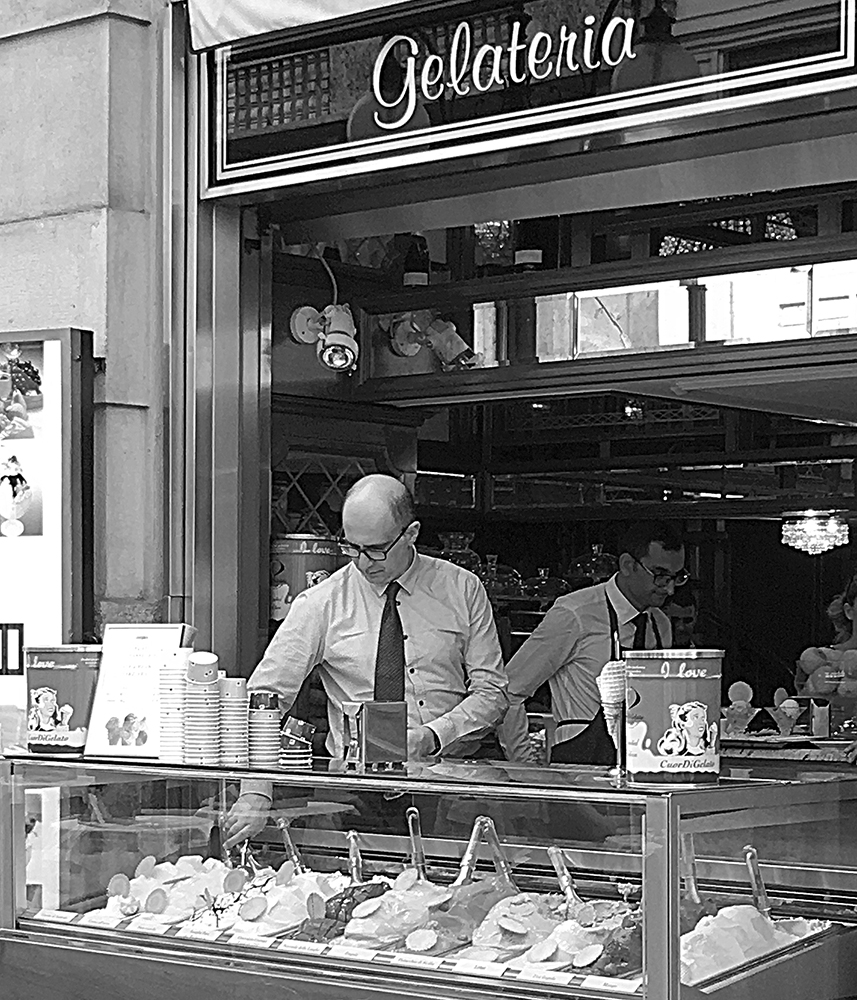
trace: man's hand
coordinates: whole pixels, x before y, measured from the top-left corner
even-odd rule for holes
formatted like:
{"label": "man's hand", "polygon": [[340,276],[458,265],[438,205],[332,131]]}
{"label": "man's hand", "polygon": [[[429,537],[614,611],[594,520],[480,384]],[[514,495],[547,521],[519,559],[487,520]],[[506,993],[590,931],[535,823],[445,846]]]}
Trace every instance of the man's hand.
{"label": "man's hand", "polygon": [[438,742],[435,733],[427,726],[419,726],[408,730],[408,759],[424,759],[438,750]]}
{"label": "man's hand", "polygon": [[845,751],[845,755],[849,763],[853,764],[857,763],[857,740],[848,746]]}
{"label": "man's hand", "polygon": [[224,848],[230,848],[259,833],[266,824],[271,804],[267,797],[256,793],[249,792],[241,795],[234,804],[225,820],[224,827],[225,840],[223,844]]}

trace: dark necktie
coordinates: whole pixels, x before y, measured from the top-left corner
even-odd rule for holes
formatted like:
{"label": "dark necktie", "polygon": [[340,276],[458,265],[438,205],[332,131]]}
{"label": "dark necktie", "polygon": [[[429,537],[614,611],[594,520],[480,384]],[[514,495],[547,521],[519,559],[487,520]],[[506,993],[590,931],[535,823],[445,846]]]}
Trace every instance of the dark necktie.
{"label": "dark necktie", "polygon": [[404,701],[405,655],[403,630],[396,598],[401,588],[397,582],[391,582],[386,589],[386,601],[382,615],[376,657],[374,699],[380,702]]}
{"label": "dark necktie", "polygon": [[631,620],[635,625],[632,649],[637,650],[642,650],[646,649],[646,636],[649,619],[648,613],[641,612]]}

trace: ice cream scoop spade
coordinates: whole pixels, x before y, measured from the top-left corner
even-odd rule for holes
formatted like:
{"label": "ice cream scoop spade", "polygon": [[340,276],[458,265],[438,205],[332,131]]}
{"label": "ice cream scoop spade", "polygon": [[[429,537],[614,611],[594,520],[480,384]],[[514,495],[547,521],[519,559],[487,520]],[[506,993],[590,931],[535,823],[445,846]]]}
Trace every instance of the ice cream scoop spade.
{"label": "ice cream scoop spade", "polygon": [[474,822],[470,837],[463,854],[459,866],[459,872],[452,885],[457,887],[471,883],[473,879],[478,859],[479,848],[483,840],[485,816],[478,816]]}
{"label": "ice cream scoop spade", "polygon": [[693,838],[693,834],[687,833],[680,836],[682,872],[686,896],[694,904],[701,905],[702,901],[698,890],[695,852]]}
{"label": "ice cream scoop spade", "polygon": [[485,840],[491,851],[495,868],[498,874],[516,893],[520,891],[516,885],[513,876],[512,869],[501,846],[494,822],[489,816],[483,816],[482,821]]}
{"label": "ice cream scoop spade", "polygon": [[239,850],[239,863],[238,867],[244,869],[251,878],[255,878],[258,873],[263,870],[263,866],[256,861],[251,849],[249,841],[245,841],[241,846]]}
{"label": "ice cream scoop spade", "polygon": [[305,867],[292,839],[288,822],[285,818],[279,817],[275,823],[280,831],[287,859],[294,864],[294,870],[296,874],[301,874],[305,871]]}
{"label": "ice cream scoop spade", "polygon": [[754,904],[759,913],[770,920],[771,916],[771,907],[761,872],[756,849],[750,845],[746,845],[743,850],[745,861],[747,867],[753,895]]}
{"label": "ice cream scoop spade", "polygon": [[566,900],[566,916],[569,920],[573,913],[586,905],[584,900],[577,893],[572,875],[562,851],[555,845],[550,845],[547,853],[556,873],[559,884]]}
{"label": "ice cream scoop spade", "polygon": [[406,813],[411,849],[411,866],[416,870],[418,879],[422,881],[428,881],[424,847],[422,838],[420,816],[418,809],[412,806],[407,809]]}
{"label": "ice cream scoop spade", "polygon": [[358,885],[363,884],[363,868],[362,857],[359,845],[357,831],[351,830],[346,832],[346,837],[348,845],[348,850],[349,872],[351,880],[354,885]]}

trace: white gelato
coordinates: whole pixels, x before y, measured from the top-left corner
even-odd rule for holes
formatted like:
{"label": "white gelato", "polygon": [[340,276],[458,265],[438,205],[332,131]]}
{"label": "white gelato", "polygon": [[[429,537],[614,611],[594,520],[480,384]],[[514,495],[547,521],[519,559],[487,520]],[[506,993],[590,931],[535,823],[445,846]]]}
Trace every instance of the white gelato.
{"label": "white gelato", "polygon": [[681,936],[681,951],[682,983],[693,985],[744,963],[793,944],[809,934],[819,931],[828,925],[819,921],[791,920],[770,921],[751,905],[737,905],[723,908],[716,915],[703,917],[694,930]]}

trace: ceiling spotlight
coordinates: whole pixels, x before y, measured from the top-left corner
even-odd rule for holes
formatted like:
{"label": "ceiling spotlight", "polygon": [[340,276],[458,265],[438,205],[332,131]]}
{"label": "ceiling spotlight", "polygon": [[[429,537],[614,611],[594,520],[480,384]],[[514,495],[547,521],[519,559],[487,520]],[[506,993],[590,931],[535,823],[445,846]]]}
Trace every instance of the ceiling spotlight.
{"label": "ceiling spotlight", "polygon": [[356,369],[359,352],[355,325],[349,306],[345,304],[330,304],[322,312],[309,305],[294,309],[290,321],[291,336],[296,342],[306,344],[316,343],[319,362],[330,370],[349,373]]}

